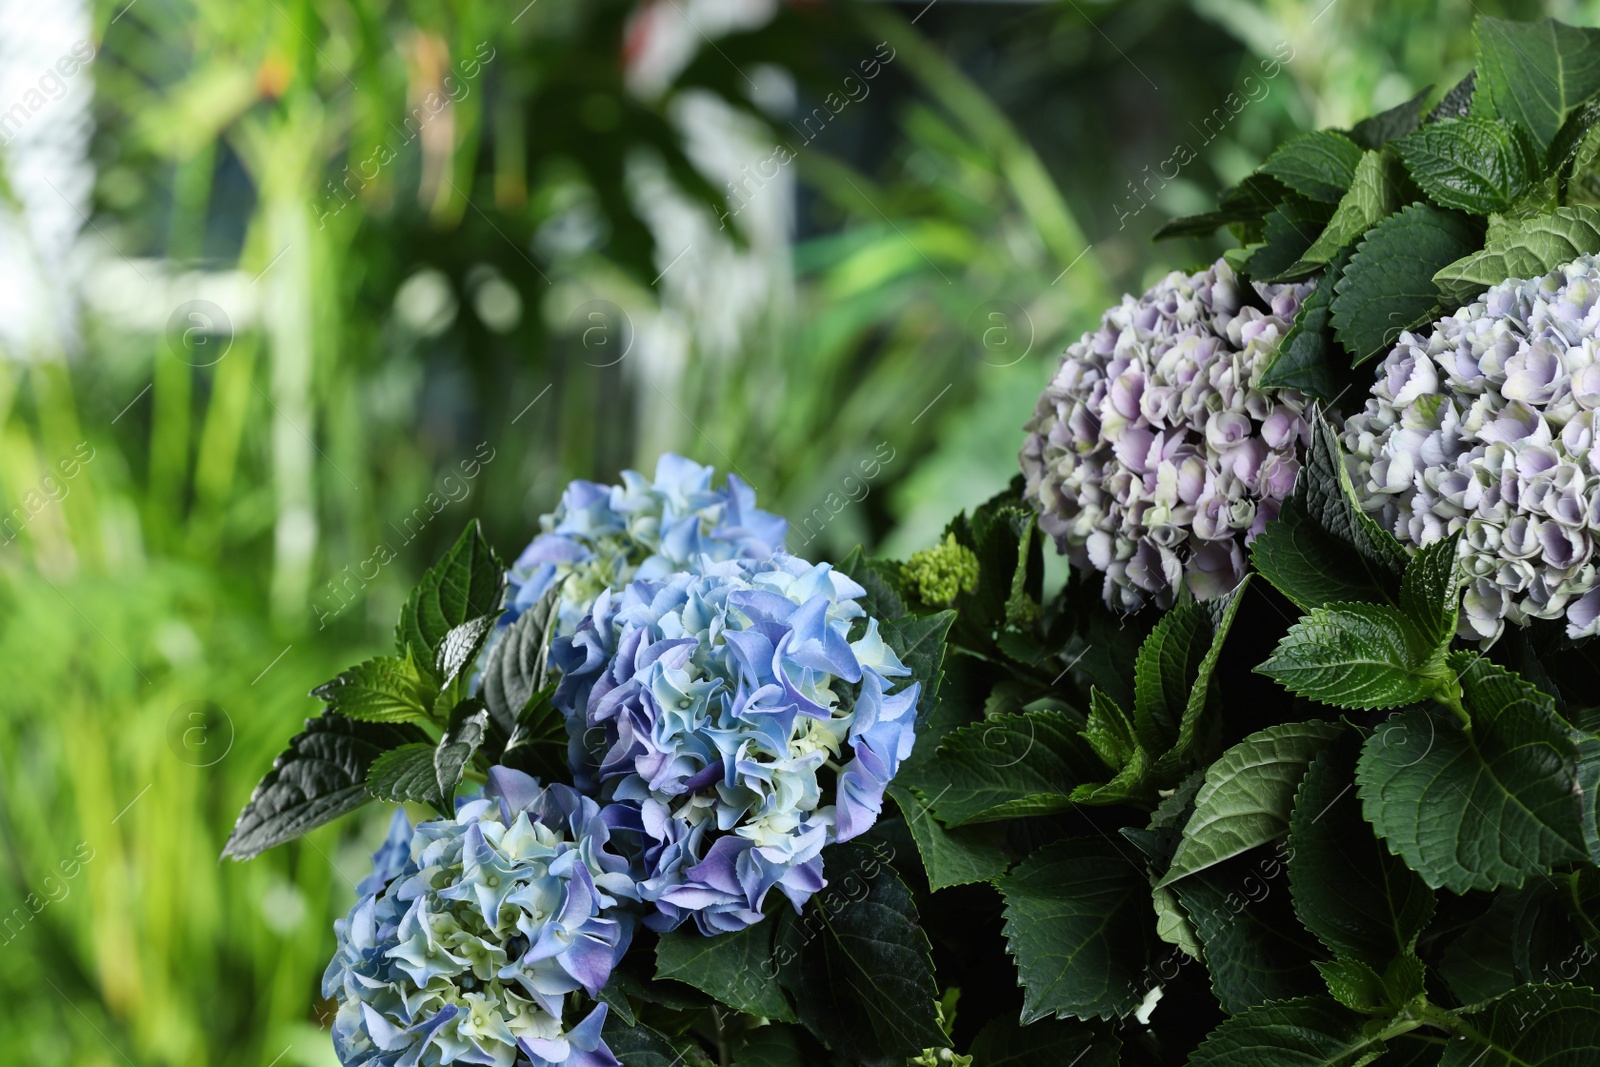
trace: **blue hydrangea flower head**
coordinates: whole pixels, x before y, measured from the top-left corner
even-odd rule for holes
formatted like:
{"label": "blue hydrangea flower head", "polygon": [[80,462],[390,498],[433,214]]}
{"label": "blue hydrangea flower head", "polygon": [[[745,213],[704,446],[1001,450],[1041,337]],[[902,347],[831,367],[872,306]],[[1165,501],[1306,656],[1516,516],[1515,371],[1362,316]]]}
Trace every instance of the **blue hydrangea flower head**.
{"label": "blue hydrangea flower head", "polygon": [[692,917],[706,935],[740,929],[760,920],[766,893],[776,886],[797,908],[824,883],[820,852],[826,844],[855,837],[870,827],[881,811],[885,787],[913,747],[919,685],[892,682],[910,673],[858,602],[866,590],[831,567],[782,553],[762,561],[735,559],[659,579],[637,579],[620,591],[602,593],[576,633],[556,639],[550,656],[562,675],[554,701],[568,717],[575,777],[598,792],[617,839],[632,850],[641,899],[655,906],[647,925],[667,930]]}
{"label": "blue hydrangea flower head", "polygon": [[618,1062],[600,1039],[606,1008],[602,1003],[576,1024],[564,1017],[569,992],[599,993],[630,940],[632,922],[617,906],[638,896],[625,859],[610,848],[610,833],[596,802],[563,785],[544,786],[518,771],[495,767],[483,797],[459,803],[456,818],[410,826],[403,811],[396,812],[388,838],[374,856],[374,870],[358,887],[360,898],[347,917],[336,923],[337,951],[323,978],[323,993],[340,1004],[332,1032],[336,1051],[344,1067],[433,1067],[450,1063],[498,1067],[616,1067]]}
{"label": "blue hydrangea flower head", "polygon": [[729,473],[724,489],[713,488],[714,469],[668,453],[659,459],[653,481],[632,470],[622,472],[622,484],[609,486],[581,480],[569,484],[556,511],[541,518],[541,533],[521,553],[508,575],[507,610],[501,625],[507,625],[539,600],[554,583],[564,579],[556,632],[573,633],[602,589],[619,589],[635,578],[662,579],[675,572],[696,569],[705,561],[765,558],[783,549],[787,521],[755,507],[755,492],[737,476]]}

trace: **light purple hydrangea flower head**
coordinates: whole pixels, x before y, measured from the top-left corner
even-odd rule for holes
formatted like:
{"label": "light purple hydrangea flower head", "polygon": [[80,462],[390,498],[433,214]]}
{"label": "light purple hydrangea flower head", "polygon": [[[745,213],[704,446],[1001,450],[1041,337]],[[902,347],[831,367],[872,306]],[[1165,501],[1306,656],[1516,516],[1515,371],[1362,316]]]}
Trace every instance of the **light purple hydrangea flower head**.
{"label": "light purple hydrangea flower head", "polygon": [[636,580],[619,593],[603,593],[576,634],[555,640],[551,660],[562,672],[555,702],[567,716],[576,778],[598,789],[617,839],[634,847],[640,898],[655,906],[646,924],[668,930],[692,916],[706,935],[745,928],[761,919],[765,897],[775,885],[797,908],[823,885],[822,848],[865,832],[881,812],[885,787],[912,749],[920,684],[892,681],[910,674],[860,604],[865,589],[831,567],[780,554],[764,561],[733,560],[659,580]]}
{"label": "light purple hydrangea flower head", "polygon": [[1595,552],[1600,525],[1600,417],[1600,344],[1600,257],[1585,256],[1534,280],[1507,280],[1426,330],[1404,332],[1381,365],[1366,410],[1347,421],[1344,436],[1352,477],[1365,509],[1403,541],[1420,546],[1461,530],[1460,555],[1468,579],[1457,624],[1460,636],[1488,642],[1499,636],[1506,622],[1564,618],[1573,638],[1600,633],[1600,589]]}
{"label": "light purple hydrangea flower head", "polygon": [[521,553],[508,575],[507,608],[500,625],[505,627],[538,601],[555,582],[564,579],[555,632],[570,635],[586,614],[595,597],[605,588],[620,589],[635,578],[660,579],[671,574],[730,559],[762,559],[783,548],[788,522],[756,507],[754,490],[734,474],[728,474],[724,489],[713,488],[714,469],[673,454],[660,457],[653,481],[632,470],[622,472],[622,484],[611,486],[580,480],[569,483],[555,512],[541,517],[541,533]]}
{"label": "light purple hydrangea flower head", "polygon": [[1069,347],[1035,410],[1020,457],[1029,499],[1039,513],[1039,525],[1078,566],[1092,566],[1105,574],[1104,596],[1115,610],[1135,610],[1149,602],[1169,607],[1181,585],[1203,600],[1231,591],[1246,573],[1245,545],[1273,518],[1293,487],[1311,431],[1304,414],[1309,401],[1294,390],[1261,388],[1261,381],[1310,286],[1255,284],[1252,294],[1222,260],[1195,276],[1174,271],[1138,299],[1129,296],[1104,314],[1100,327]]}
{"label": "light purple hydrangea flower head", "polygon": [[358,888],[360,898],[346,919],[336,922],[337,951],[323,978],[323,994],[339,1001],[332,1039],[344,1067],[434,1067],[448,1063],[498,1067],[615,1067],[618,1063],[601,1040],[604,1004],[576,1023],[565,1017],[568,995],[580,989],[595,997],[630,941],[631,924],[617,905],[638,895],[624,859],[610,849],[609,831],[595,802],[560,784],[544,788],[521,772],[496,767],[483,797],[459,804],[456,818],[410,826],[403,811],[396,811],[388,839],[374,856],[374,871]]}

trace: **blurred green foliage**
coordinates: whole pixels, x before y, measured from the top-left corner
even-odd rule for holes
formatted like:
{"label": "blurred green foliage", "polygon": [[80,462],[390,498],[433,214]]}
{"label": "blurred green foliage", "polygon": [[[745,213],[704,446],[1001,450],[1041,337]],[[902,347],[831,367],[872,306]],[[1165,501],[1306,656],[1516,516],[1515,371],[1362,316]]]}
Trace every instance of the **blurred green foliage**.
{"label": "blurred green foliage", "polygon": [[[1537,15],[1538,3],[1251,0],[913,7],[785,4],[763,25],[705,24],[716,3],[544,0],[532,5],[392,0],[144,0],[96,7],[94,238],[101,255],[140,270],[241,272],[225,358],[196,368],[172,333],[139,332],[89,313],[81,351],[12,353],[0,365],[0,488],[5,510],[47,499],[0,553],[0,922],[0,1047],[25,1064],[245,1065],[329,1063],[319,974],[378,825],[331,827],[245,866],[215,860],[232,818],[295,720],[313,709],[304,692],[381,643],[409,581],[470,516],[481,517],[504,553],[515,552],[571,476],[607,478],[668,448],[747,475],[767,506],[790,515],[807,555],[836,558],[859,540],[903,555],[932,542],[952,511],[986,498],[1010,477],[1021,426],[1061,347],[1119,292],[1216,255],[1217,244],[1150,247],[1147,237],[1165,218],[1200,207],[1293,127],[1340,124],[1463,74],[1472,14]],[[866,94],[796,153],[793,239],[771,247],[739,223],[716,257],[663,243],[646,174],[662,174],[706,227],[736,204],[682,141],[682,110],[711,97],[768,141],[805,140],[797,125],[885,43],[894,53]],[[622,311],[652,342],[621,362],[590,359],[575,310],[596,299]],[[662,86],[629,88],[654,20],[694,17],[687,61]],[[727,340],[707,312],[741,269],[763,253],[775,279]],[[787,71],[791,110],[756,105],[773,70]],[[1543,11],[1593,25],[1597,5],[1556,2]],[[863,492],[861,460],[893,454]],[[1174,177],[1161,167],[1185,144],[1194,152]],[[434,93],[451,103],[407,126]]]}

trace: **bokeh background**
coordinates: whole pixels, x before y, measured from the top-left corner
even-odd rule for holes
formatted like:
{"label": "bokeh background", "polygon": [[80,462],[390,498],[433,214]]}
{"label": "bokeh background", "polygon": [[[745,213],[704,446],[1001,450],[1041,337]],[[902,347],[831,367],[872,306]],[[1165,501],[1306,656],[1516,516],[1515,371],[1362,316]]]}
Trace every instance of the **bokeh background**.
{"label": "bokeh background", "polygon": [[672,449],[741,474],[796,527],[790,547],[834,559],[859,542],[900,556],[935,539],[950,513],[988,497],[1012,476],[1021,427],[1060,350],[1119,293],[1212,258],[1221,245],[1148,240],[1169,216],[1202,209],[1292,130],[1345,123],[1464,74],[1475,13],[1598,22],[1600,4],[1485,0],[1195,0],[855,3],[754,0],[48,0],[0,0],[0,1003],[0,1056],[19,1065],[330,1065],[317,981],[379,826],[350,820],[245,865],[216,860],[236,812],[296,722],[316,709],[306,690],[385,644],[408,585],[474,516],[508,556],[525,543],[570,477],[610,478]]}

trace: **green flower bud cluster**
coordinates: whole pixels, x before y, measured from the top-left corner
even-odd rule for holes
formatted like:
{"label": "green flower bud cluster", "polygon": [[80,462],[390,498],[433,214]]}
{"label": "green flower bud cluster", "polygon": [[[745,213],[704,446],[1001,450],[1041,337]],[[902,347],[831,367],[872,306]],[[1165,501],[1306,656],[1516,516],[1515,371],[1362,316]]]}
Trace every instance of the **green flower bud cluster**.
{"label": "green flower bud cluster", "polygon": [[951,604],[960,592],[971,593],[976,589],[979,573],[979,564],[975,552],[957,542],[952,532],[940,544],[915,552],[903,568],[903,576],[925,604],[944,606]]}

